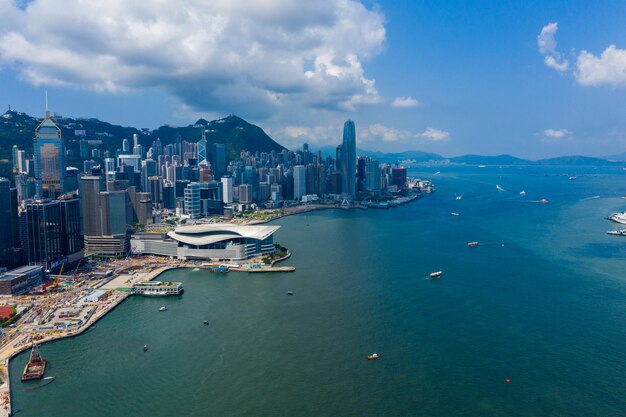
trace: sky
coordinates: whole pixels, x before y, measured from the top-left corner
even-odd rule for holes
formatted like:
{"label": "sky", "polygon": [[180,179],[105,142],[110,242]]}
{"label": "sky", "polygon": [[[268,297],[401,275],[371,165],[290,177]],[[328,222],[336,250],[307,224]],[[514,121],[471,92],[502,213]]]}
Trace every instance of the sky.
{"label": "sky", "polygon": [[40,117],[44,112],[44,97],[47,90],[50,110],[68,117],[91,117],[126,126],[155,128],[164,124],[189,125],[201,117],[210,120],[235,114],[264,128],[276,141],[293,150],[306,141],[313,149],[340,143],[343,121],[353,119],[357,127],[357,146],[362,149],[390,152],[421,150],[451,156],[466,154],[495,155],[505,153],[532,159],[575,154],[602,156],[626,152],[626,1],[521,1],[317,0],[309,3],[296,0],[196,0],[173,2],[146,0],[141,2],[65,0],[62,7],[54,0],[0,0],[0,112],[10,107]]}

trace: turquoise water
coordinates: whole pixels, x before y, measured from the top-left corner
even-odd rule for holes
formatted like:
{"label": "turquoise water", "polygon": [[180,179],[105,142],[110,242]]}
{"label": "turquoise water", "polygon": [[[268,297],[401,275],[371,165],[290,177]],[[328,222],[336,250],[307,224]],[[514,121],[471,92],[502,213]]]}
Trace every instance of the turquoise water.
{"label": "turquoise water", "polygon": [[[324,211],[280,219],[277,240],[294,252],[287,264],[297,266],[296,273],[264,275],[231,273],[223,276],[200,271],[178,270],[167,272],[162,279],[183,281],[187,292],[179,298],[158,299],[131,297],[84,335],[46,345],[40,348],[51,364],[47,375],[57,377],[53,383],[31,392],[18,380],[27,356],[23,354],[12,360],[13,406],[20,416],[465,416],[623,416],[626,412],[626,273],[626,238],[604,234],[615,226],[603,218],[612,212],[626,209],[626,171],[619,169],[437,167],[411,173],[434,179],[439,191],[412,204],[389,210]],[[425,280],[430,271],[444,270],[441,281]],[[368,363],[366,356],[377,351],[380,360]],[[475,248],[467,248],[469,240],[484,243]],[[547,198],[548,204],[525,202]],[[567,180],[575,172],[578,180]],[[165,303],[167,312],[157,311]],[[499,193],[496,184],[508,191]]]}

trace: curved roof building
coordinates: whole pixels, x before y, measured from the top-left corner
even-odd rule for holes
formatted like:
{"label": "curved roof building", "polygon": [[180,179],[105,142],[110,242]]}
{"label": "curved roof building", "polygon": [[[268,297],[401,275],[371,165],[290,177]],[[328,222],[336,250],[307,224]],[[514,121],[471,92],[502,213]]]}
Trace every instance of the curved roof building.
{"label": "curved roof building", "polygon": [[131,249],[133,253],[172,256],[183,259],[240,260],[262,255],[273,253],[275,249],[272,235],[281,227],[265,225],[242,226],[230,224],[201,224],[199,225],[181,226],[167,233],[167,237],[150,235],[134,235],[131,241]]}

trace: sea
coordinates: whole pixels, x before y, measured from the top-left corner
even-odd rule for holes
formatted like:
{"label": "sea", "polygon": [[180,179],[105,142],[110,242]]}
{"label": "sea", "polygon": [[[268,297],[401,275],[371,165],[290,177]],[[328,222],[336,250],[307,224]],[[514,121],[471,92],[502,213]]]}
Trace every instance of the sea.
{"label": "sea", "polygon": [[[40,346],[50,365],[46,374],[56,379],[43,387],[18,381],[28,353],[15,357],[11,362],[13,412],[20,417],[191,416],[507,416],[626,416],[626,237],[605,234],[621,226],[604,219],[613,212],[626,210],[626,171],[619,167],[420,166],[409,169],[409,175],[432,180],[438,191],[412,203],[387,210],[324,210],[278,219],[275,240],[292,251],[293,256],[283,263],[298,268],[294,273],[217,275],[204,270],[180,269],[167,272],[160,279],[184,282],[185,294],[170,298],[130,297],[83,335]],[[431,271],[443,271],[439,280],[428,280]],[[374,352],[380,356],[375,362],[366,360]],[[479,241],[478,247],[467,247],[469,241]]]}

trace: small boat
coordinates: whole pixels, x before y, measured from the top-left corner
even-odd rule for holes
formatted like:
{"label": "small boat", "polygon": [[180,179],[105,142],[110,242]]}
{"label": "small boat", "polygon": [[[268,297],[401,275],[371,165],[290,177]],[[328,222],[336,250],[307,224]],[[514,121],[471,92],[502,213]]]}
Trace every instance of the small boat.
{"label": "small boat", "polygon": [[548,201],[547,199],[546,199],[542,199],[537,202],[544,204],[549,202]]}
{"label": "small boat", "polygon": [[165,306],[161,306],[163,307],[160,307],[159,311],[166,311],[167,309],[167,307]]}
{"label": "small boat", "polygon": [[484,168],[487,166],[485,165],[478,165],[478,168]]}
{"label": "small boat", "polygon": [[475,241],[471,241],[473,242],[468,242],[468,247],[475,247],[479,245],[479,242]]}
{"label": "small boat", "polygon": [[146,345],[144,345],[143,350],[145,352],[149,351],[148,350],[148,346]]}
{"label": "small boat", "polygon": [[443,273],[442,271],[437,271],[430,273],[429,276],[432,279],[437,279],[441,277]]}
{"label": "small boat", "polygon": [[442,171],[438,171],[433,174],[434,175],[439,175],[441,172]]}
{"label": "small boat", "polygon": [[461,200],[463,196],[461,195],[457,195],[455,199],[457,200]]}
{"label": "small boat", "polygon": [[519,192],[520,197],[521,196],[525,196],[526,194],[527,193],[523,190]]}
{"label": "small boat", "polygon": [[626,234],[626,229],[623,229],[619,230],[607,231],[607,234],[614,235],[618,235],[625,236]]}
{"label": "small boat", "polygon": [[290,296],[294,294],[292,291],[288,291],[287,294],[287,295],[291,295]]}
{"label": "small boat", "polygon": [[504,192],[507,191],[500,186],[500,185],[496,184],[496,189],[499,191]]}
{"label": "small boat", "polygon": [[204,320],[203,323],[205,325],[209,325],[209,321],[208,320]]}
{"label": "small boat", "polygon": [[377,360],[379,357],[377,353],[373,353],[367,356],[368,361]]}
{"label": "small boat", "polygon": [[569,180],[575,180],[578,178],[574,175],[572,176],[571,177],[570,175]]}
{"label": "small boat", "polygon": [[460,216],[460,213],[456,212],[451,212],[451,216]]}

